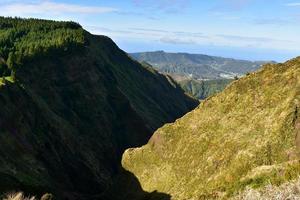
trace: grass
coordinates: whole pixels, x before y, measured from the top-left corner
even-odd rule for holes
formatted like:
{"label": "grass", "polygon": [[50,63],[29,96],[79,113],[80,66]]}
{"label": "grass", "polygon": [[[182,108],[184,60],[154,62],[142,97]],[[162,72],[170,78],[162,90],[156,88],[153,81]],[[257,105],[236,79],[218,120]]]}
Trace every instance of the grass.
{"label": "grass", "polygon": [[13,77],[11,76],[6,76],[8,77],[4,77],[0,78],[0,86],[5,85],[6,80],[7,81],[11,83],[15,82],[14,81]]}
{"label": "grass", "polygon": [[[122,152],[129,147],[138,146],[146,143],[153,131],[165,123],[173,121],[198,105],[198,101],[186,96],[179,86],[170,84],[167,78],[155,71],[149,69],[130,59],[126,53],[120,50],[112,40],[104,36],[94,36],[85,32],[87,43],[82,52],[66,52],[59,56],[55,56],[56,48],[53,53],[43,57],[38,56],[32,60],[24,61],[15,75],[15,84],[9,84],[14,80],[10,77],[0,78],[0,84],[5,86],[0,86],[0,157],[3,163],[0,167],[0,192],[4,192],[22,188],[25,193],[41,194],[48,190],[58,196],[65,195],[64,190],[84,196],[96,193],[101,193],[112,185],[114,175],[119,167]],[[53,40],[59,39],[54,35]],[[110,156],[106,153],[111,152]]]}
{"label": "grass", "polygon": [[36,198],[34,197],[26,197],[22,192],[19,192],[15,193],[10,193],[6,195],[3,199],[4,200],[36,200]]}
{"label": "grass", "polygon": [[182,81],[178,81],[179,84],[183,89],[185,91],[194,97],[198,99],[202,99],[202,100],[208,97],[218,93],[224,90],[228,84],[229,84],[234,80],[228,79],[212,80],[208,80],[200,81],[193,79],[186,79]]}
{"label": "grass", "polygon": [[[34,196],[27,196],[23,194],[25,193],[21,192],[13,192],[6,194],[4,198],[1,200],[37,200],[39,199]],[[53,195],[48,193],[44,194],[40,199],[41,200],[53,200]]]}
{"label": "grass", "polygon": [[234,200],[275,200],[273,199],[280,200],[299,200],[300,198],[300,180],[299,178],[295,180],[278,186],[270,184],[260,189],[254,189],[250,187],[249,187],[244,191],[240,193],[236,196],[231,199]]}
{"label": "grass", "polygon": [[300,84],[299,80],[300,72],[300,57],[286,63],[277,65],[273,64],[266,65],[262,70],[232,82],[224,91],[205,100],[198,108],[172,124],[168,124],[158,130],[151,139],[148,144],[140,148],[128,150],[123,156],[123,166],[137,176],[144,190],[150,192],[155,190],[169,194],[176,200],[226,199],[231,197],[248,187],[258,188],[264,187],[270,183],[277,185],[290,181],[298,177],[300,173],[299,160],[299,146],[295,140],[298,134],[299,114],[298,110],[300,98]]}

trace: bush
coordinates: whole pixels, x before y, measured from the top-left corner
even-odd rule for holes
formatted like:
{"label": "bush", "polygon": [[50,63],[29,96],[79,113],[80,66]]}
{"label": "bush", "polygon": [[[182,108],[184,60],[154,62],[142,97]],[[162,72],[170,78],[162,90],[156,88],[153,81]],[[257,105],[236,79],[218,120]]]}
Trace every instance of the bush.
{"label": "bush", "polygon": [[17,192],[19,193],[13,193],[7,194],[5,198],[2,200],[36,200],[36,198],[34,197],[27,197],[21,192]]}
{"label": "bush", "polygon": [[[10,193],[5,196],[3,200],[37,200],[37,198],[33,196],[34,197],[27,197],[21,192],[17,192],[13,193]],[[53,196],[54,195],[48,193],[44,194],[41,198],[41,200],[53,200]]]}
{"label": "bush", "polygon": [[296,181],[290,182],[282,185],[280,186],[269,185],[261,189],[257,190],[250,188],[248,188],[237,196],[232,199],[239,200],[271,200],[275,199],[282,200],[288,199],[289,200],[299,200],[300,198],[300,178]]}
{"label": "bush", "polygon": [[41,200],[53,200],[53,195],[48,193],[46,194],[44,194],[41,198]]}

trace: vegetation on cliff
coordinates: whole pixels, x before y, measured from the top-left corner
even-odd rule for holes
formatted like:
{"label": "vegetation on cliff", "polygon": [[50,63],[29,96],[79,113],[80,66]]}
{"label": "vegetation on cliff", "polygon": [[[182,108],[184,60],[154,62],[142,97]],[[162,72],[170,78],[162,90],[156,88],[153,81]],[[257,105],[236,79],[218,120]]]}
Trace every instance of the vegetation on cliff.
{"label": "vegetation on cliff", "polygon": [[147,145],[140,148],[126,150],[122,162],[125,168],[135,174],[145,190],[150,192],[155,190],[169,194],[176,200],[190,199],[188,200],[227,198],[237,194],[246,187],[259,188],[269,184],[278,185],[297,178],[300,174],[299,155],[299,135],[300,67],[300,57],[282,64],[266,64],[263,69],[233,82],[222,92],[206,100],[196,109],[174,123],[165,125],[154,134]]}
{"label": "vegetation on cliff", "polygon": [[[126,148],[138,146],[146,143],[154,130],[166,123],[173,121],[198,105],[198,101],[185,95],[181,88],[164,76],[141,65],[128,57],[126,53],[119,49],[112,40],[104,36],[95,36],[83,30],[78,24],[71,22],[58,22],[33,19],[1,18],[0,43],[2,77],[0,82],[0,194],[13,190],[21,191],[38,196],[47,192],[51,192],[59,199],[90,199],[95,197],[109,199],[107,192],[117,182],[116,177],[123,172],[120,166],[121,155]],[[136,192],[139,188],[139,184],[133,175],[129,173],[126,177]],[[141,195],[148,195],[141,190]],[[117,190],[113,195],[119,195]]]}
{"label": "vegetation on cliff", "polygon": [[243,75],[248,72],[252,72],[260,68],[262,64],[266,63],[260,61],[254,62],[245,60],[241,60],[211,56],[199,54],[177,53],[170,53],[162,51],[156,51],[154,52],[147,52],[135,53],[129,54],[134,58],[141,62],[147,62],[160,72],[169,74],[191,76],[196,79],[212,79],[229,78],[233,78],[237,75]]}
{"label": "vegetation on cliff", "polygon": [[0,17],[0,76],[9,76],[14,69],[15,68],[22,65],[25,61],[38,56],[49,56],[50,53],[54,56],[61,56],[62,53],[83,45],[85,42],[84,31],[80,25],[74,22],[61,22],[41,20],[31,19],[27,20],[18,18],[8,18]]}
{"label": "vegetation on cliff", "polygon": [[223,79],[199,81],[194,79],[184,79],[186,80],[178,81],[178,83],[183,89],[185,91],[189,94],[190,94],[194,97],[201,100],[205,99],[224,90],[228,84],[232,82],[234,80],[230,79]]}
{"label": "vegetation on cliff", "polygon": [[133,58],[143,63],[149,63],[148,65],[159,71],[159,72],[170,76],[182,87],[185,92],[198,99],[203,100],[223,90],[230,82],[238,77],[243,76],[260,68],[265,62],[258,61],[256,62],[211,56],[199,54],[177,53],[169,53],[162,51],[157,51],[151,52],[134,53],[130,54]]}
{"label": "vegetation on cliff", "polygon": [[269,184],[266,186],[261,188],[255,189],[248,187],[247,189],[231,199],[234,200],[284,200],[296,200],[300,199],[300,182],[299,177],[297,180],[291,181],[283,184],[279,186]]}

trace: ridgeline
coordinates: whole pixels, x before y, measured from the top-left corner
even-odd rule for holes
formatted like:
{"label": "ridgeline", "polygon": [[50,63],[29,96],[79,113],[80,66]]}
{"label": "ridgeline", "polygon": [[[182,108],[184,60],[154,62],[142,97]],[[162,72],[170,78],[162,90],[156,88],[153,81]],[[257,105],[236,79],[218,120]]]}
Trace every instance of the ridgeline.
{"label": "ridgeline", "polygon": [[112,196],[122,197],[127,195],[118,191],[111,194],[107,193],[119,182],[117,177],[122,176],[122,182],[128,182],[127,186],[143,197],[151,195],[163,195],[158,193],[150,194],[142,191],[136,178],[130,173],[123,170],[120,164],[123,151],[128,148],[139,146],[146,143],[156,129],[168,122],[172,122],[197,106],[199,102],[185,95],[182,89],[170,79],[141,65],[127,56],[110,38],[103,36],[95,36],[82,29],[76,22],[61,22],[32,19],[6,18],[0,17],[0,26],[0,84],[0,190],[2,194],[8,191],[23,191],[27,194],[40,195],[50,192],[58,199],[108,199]]}

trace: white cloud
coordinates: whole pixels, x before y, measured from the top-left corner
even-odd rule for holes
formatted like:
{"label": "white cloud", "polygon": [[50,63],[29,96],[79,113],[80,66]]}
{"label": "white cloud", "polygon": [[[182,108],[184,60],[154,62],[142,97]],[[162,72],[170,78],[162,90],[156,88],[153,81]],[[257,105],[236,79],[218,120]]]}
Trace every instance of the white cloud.
{"label": "white cloud", "polygon": [[165,36],[159,39],[159,41],[163,43],[173,44],[177,45],[175,44],[195,44],[198,43],[194,40],[190,38],[184,38],[176,37],[172,36],[172,37]]}
{"label": "white cloud", "polygon": [[153,12],[160,11],[162,11],[170,13],[175,13],[182,12],[188,5],[190,1],[191,0],[132,0],[135,6],[141,7],[139,8],[149,9]]}
{"label": "white cloud", "polygon": [[98,14],[114,12],[119,11],[115,8],[108,7],[90,6],[83,6],[75,4],[59,3],[54,2],[50,1],[41,1],[43,2],[28,3],[24,3],[20,2],[0,4],[1,15],[15,16],[34,15],[40,14],[42,15],[65,14],[69,13],[70,14]]}
{"label": "white cloud", "polygon": [[293,3],[289,3],[285,4],[286,6],[293,7],[300,6],[300,2],[295,2]]}
{"label": "white cloud", "polygon": [[147,41],[157,42],[178,45],[207,45],[211,46],[232,47],[238,47],[245,48],[254,47],[257,49],[270,49],[284,51],[291,51],[300,50],[300,41],[292,40],[288,40],[264,36],[253,36],[221,34],[214,34],[194,32],[185,32],[175,31],[156,29],[135,28],[121,29],[109,29],[98,27],[87,27],[92,33],[108,35],[114,39],[125,39]]}
{"label": "white cloud", "polygon": [[260,0],[216,0],[216,2],[215,6],[211,8],[211,11],[218,12],[225,12],[240,11],[247,8],[252,5],[255,1],[256,2]]}

